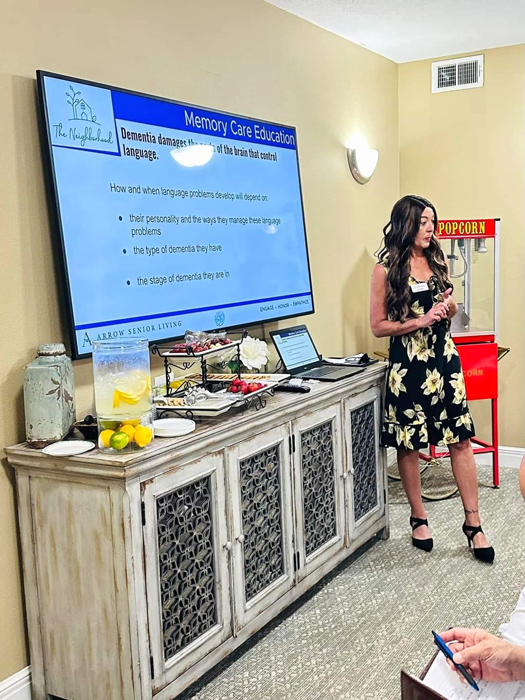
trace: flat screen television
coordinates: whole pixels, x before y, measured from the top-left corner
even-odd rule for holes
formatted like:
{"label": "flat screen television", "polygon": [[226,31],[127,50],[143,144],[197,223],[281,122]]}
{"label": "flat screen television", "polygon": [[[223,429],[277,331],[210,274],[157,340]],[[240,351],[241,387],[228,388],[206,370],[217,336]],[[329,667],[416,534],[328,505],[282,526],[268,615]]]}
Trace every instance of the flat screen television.
{"label": "flat screen television", "polygon": [[56,215],[67,300],[73,358],[89,356],[93,340],[144,337],[153,343],[182,337],[186,330],[232,329],[312,313],[314,308],[301,189],[295,128],[225,113],[38,70],[38,90],[43,118],[44,148],[49,160],[53,211]]}

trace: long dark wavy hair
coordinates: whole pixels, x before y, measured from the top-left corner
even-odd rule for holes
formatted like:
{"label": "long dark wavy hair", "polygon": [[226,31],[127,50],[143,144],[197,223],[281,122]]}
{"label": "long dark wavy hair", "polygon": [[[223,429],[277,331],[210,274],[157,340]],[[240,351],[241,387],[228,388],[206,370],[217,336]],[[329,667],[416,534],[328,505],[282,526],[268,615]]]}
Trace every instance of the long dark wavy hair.
{"label": "long dark wavy hair", "polygon": [[[408,195],[397,201],[392,210],[390,220],[383,230],[384,237],[381,248],[376,254],[379,262],[387,269],[386,299],[388,315],[391,320],[403,322],[409,318],[413,318],[417,315],[410,309],[410,296],[409,281],[411,252],[421,224],[421,217],[425,208],[429,207],[433,211],[435,219],[434,224],[437,231],[438,219],[436,210],[432,203],[420,196]],[[428,247],[423,252],[436,280],[439,291],[443,292],[453,286],[448,275],[448,271],[443,252],[437,238],[433,236]]]}

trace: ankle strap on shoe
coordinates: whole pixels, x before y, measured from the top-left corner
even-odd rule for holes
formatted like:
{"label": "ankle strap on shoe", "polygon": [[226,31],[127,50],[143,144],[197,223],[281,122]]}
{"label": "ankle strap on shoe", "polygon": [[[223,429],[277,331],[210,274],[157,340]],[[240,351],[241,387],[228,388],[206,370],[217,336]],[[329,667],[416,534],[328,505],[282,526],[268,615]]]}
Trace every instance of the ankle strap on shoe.
{"label": "ankle strap on shoe", "polygon": [[422,526],[428,526],[428,520],[414,517],[410,516],[410,524],[412,528],[412,531]]}
{"label": "ankle strap on shoe", "polygon": [[[470,526],[465,524],[464,522],[463,529],[466,535],[472,539],[478,534],[483,532],[483,530],[481,526]],[[468,533],[466,532],[469,531]]]}

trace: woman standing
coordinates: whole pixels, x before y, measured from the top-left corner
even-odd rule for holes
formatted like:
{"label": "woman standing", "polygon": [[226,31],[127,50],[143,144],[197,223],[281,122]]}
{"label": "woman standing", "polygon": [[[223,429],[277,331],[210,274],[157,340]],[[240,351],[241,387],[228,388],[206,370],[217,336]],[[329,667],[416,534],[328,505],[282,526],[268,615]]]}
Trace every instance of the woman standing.
{"label": "woman standing", "polygon": [[465,514],[463,531],[477,558],[486,562],[493,562],[494,550],[489,544],[481,527],[478,504],[477,472],[470,440],[474,433],[473,421],[467,405],[464,380],[459,356],[450,333],[450,318],[457,312],[457,305],[451,295],[453,290],[444,256],[436,236],[437,216],[434,206],[423,197],[405,196],[394,205],[390,221],[384,228],[384,239],[372,277],[370,318],[372,331],[376,337],[390,337],[389,365],[385,404],[385,418],[382,430],[382,445],[396,447],[399,471],[411,508],[412,544],[428,553],[434,547],[422,499],[419,465],[419,450],[430,444],[444,446],[450,451],[453,473],[460,492]]}

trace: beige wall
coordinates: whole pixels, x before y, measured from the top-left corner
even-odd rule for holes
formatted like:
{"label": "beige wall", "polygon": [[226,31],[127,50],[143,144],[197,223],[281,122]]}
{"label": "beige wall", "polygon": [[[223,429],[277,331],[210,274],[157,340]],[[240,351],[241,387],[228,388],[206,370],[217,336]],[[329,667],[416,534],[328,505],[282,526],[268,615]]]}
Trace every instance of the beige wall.
{"label": "beige wall", "polygon": [[[35,70],[39,68],[297,126],[302,180],[317,310],[308,322],[323,353],[352,352],[377,347],[368,329],[368,283],[380,230],[399,191],[397,65],[258,0],[154,0],[149,3],[48,0],[44,3],[27,0],[3,2],[0,29],[0,138],[2,158],[0,173],[0,242],[1,328],[0,345],[0,449],[24,439],[21,387],[24,364],[33,358],[39,343],[66,339],[66,330],[58,310],[63,291],[57,284],[53,264],[53,242],[48,225],[35,112]],[[12,475],[4,459],[0,473],[0,680],[27,665],[26,647]],[[381,153],[377,173],[366,187],[358,186],[349,175],[343,144],[357,130]],[[91,409],[91,363],[76,363],[75,376],[79,414]]]}
{"label": "beige wall", "polygon": [[[524,316],[525,312],[524,260],[525,134],[525,45],[485,51],[485,83],[483,88],[432,94],[430,87],[431,73],[430,60],[399,65],[399,101],[401,194],[418,192],[432,200],[442,218],[501,218],[500,345],[511,348],[511,352],[500,364],[500,444],[512,446],[525,446],[524,416],[525,412]],[[478,402],[473,407],[479,435],[490,436],[487,403]]]}

